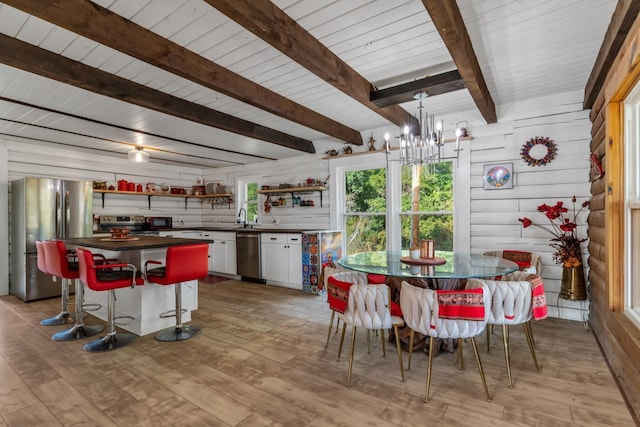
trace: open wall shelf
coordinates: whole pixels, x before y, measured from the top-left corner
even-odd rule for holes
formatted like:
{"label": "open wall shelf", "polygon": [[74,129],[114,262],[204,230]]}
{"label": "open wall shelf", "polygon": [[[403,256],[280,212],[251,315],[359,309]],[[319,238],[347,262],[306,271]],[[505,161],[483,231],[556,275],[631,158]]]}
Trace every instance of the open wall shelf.
{"label": "open wall shelf", "polygon": [[323,205],[323,193],[327,188],[323,186],[314,186],[312,187],[295,187],[283,188],[271,189],[257,190],[257,193],[260,194],[267,195],[268,198],[273,195],[283,195],[290,194],[292,199],[291,203],[291,207],[294,207],[294,194],[299,193],[304,193],[319,192],[320,196],[320,207],[324,206]]}
{"label": "open wall shelf", "polygon": [[105,200],[105,194],[117,194],[137,196],[147,196],[149,209],[151,209],[151,197],[166,197],[183,198],[185,201],[185,211],[187,208],[187,201],[189,198],[205,200],[206,199],[210,199],[227,197],[228,198],[232,197],[232,194],[228,193],[220,193],[200,195],[177,194],[156,192],[142,192],[130,191],[108,190],[104,190],[94,189],[93,192],[101,195],[102,201],[102,208],[104,208]]}

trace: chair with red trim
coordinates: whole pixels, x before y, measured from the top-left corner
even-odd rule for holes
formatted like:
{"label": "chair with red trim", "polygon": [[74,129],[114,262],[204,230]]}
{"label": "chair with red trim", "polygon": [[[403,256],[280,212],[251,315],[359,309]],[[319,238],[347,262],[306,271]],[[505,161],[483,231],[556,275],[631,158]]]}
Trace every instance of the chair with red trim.
{"label": "chair with red trim", "polygon": [[58,341],[67,341],[80,339],[100,333],[105,327],[97,325],[95,326],[84,325],[83,290],[83,286],[79,281],[79,275],[78,262],[69,260],[75,257],[75,253],[68,251],[63,241],[55,240],[43,241],[43,245],[48,272],[57,277],[61,277],[63,282],[67,282],[66,289],[68,296],[68,283],[71,279],[75,281],[75,323],[72,328],[59,331],[52,335],[52,339]]}
{"label": "chair with red trim", "polygon": [[[54,326],[63,325],[71,322],[71,314],[68,310],[69,294],[69,284],[68,280],[64,279],[62,280],[61,299],[61,311],[55,316],[44,319],[40,322],[41,325],[48,326]],[[46,274],[53,275],[53,274],[49,272],[46,262],[46,254],[44,248],[44,241],[36,241],[37,265],[40,271]]]}
{"label": "chair with red trim", "polygon": [[[335,315],[338,312],[338,317],[336,325],[336,333],[338,332],[341,316],[346,308],[346,304],[341,301],[346,301],[348,289],[344,292],[340,292],[340,287],[338,283],[336,283],[342,279],[336,278],[330,279],[336,274],[350,271],[341,268],[323,267],[324,288],[327,292],[327,301],[331,310],[331,315],[325,348],[328,346],[334,321]],[[356,281],[361,282],[366,281],[366,273],[350,272]],[[348,280],[350,286],[351,282],[352,281]]]}
{"label": "chair with red trim", "polygon": [[[520,271],[526,271],[532,274],[541,275],[542,266],[541,257],[537,254],[530,252],[515,250],[495,250],[484,252],[484,255],[502,258],[515,262],[518,266]],[[496,279],[499,280],[512,280],[508,274]]]}
{"label": "chair with red trim", "polygon": [[[402,381],[405,380],[398,328],[404,326],[404,322],[401,317],[391,315],[390,304],[390,288],[385,284],[352,283],[348,289],[348,297],[346,303],[346,309],[342,315],[343,325],[341,337],[341,347],[344,340],[347,325],[352,325],[352,332],[348,370],[347,385],[350,386],[352,375],[356,333],[357,328],[364,328],[369,332],[373,330],[380,330],[383,349],[383,356],[385,355],[384,330],[394,328],[396,346]],[[338,273],[335,277],[346,273]]]}
{"label": "chair with red trim", "polygon": [[406,324],[411,329],[409,346],[410,356],[413,347],[414,331],[429,337],[429,353],[426,385],[425,402],[429,403],[429,397],[434,349],[434,342],[435,338],[450,339],[458,339],[459,345],[465,337],[471,341],[482,382],[487,397],[487,401],[491,401],[482,365],[476,344],[475,337],[483,332],[487,324],[491,308],[490,292],[486,286],[471,291],[459,290],[435,290],[413,286],[406,282],[402,282],[400,297],[400,303]]}
{"label": "chair with red trim", "polygon": [[[83,350],[90,352],[102,352],[109,351],[126,346],[135,341],[136,337],[133,333],[116,333],[116,320],[123,318],[133,320],[132,316],[115,316],[116,289],[131,288],[144,284],[144,280],[139,275],[137,269],[134,265],[125,263],[103,263],[97,264],[91,251],[81,248],[77,248],[80,281],[94,291],[108,291],[107,314],[108,331],[106,335],[98,339],[89,342],[83,346]],[[125,266],[129,270],[124,270]]]}
{"label": "chair with red trim", "polygon": [[181,303],[181,284],[188,281],[201,279],[208,275],[208,244],[203,244],[192,244],[180,246],[172,246],[167,249],[165,266],[152,269],[148,269],[148,264],[163,264],[159,261],[149,260],[145,263],[145,277],[149,282],[161,285],[175,285],[175,310],[160,314],[160,317],[176,317],[176,326],[161,331],[154,337],[160,341],[179,341],[188,339],[200,332],[200,328],[192,325],[183,325],[182,320],[182,314],[184,310]]}
{"label": "chair with red trim", "polygon": [[[480,287],[487,287],[491,293],[492,305],[489,316],[488,325],[502,325],[503,342],[505,359],[507,369],[509,389],[513,387],[510,359],[510,349],[509,326],[522,324],[529,348],[536,370],[540,371],[535,352],[531,323],[532,318],[539,320],[546,317],[546,300],[544,294],[544,288],[541,280],[538,276],[525,272],[519,271],[511,274],[512,281],[499,281],[479,279],[468,279],[466,289],[472,289]],[[487,333],[487,346],[489,351],[489,337]]]}

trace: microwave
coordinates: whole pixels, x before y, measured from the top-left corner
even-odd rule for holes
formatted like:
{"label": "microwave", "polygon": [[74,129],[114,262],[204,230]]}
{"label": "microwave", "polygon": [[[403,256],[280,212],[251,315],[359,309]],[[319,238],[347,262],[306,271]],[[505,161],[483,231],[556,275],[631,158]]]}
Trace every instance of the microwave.
{"label": "microwave", "polygon": [[168,216],[155,216],[151,217],[146,217],[146,228],[149,230],[163,230],[172,228],[172,217]]}

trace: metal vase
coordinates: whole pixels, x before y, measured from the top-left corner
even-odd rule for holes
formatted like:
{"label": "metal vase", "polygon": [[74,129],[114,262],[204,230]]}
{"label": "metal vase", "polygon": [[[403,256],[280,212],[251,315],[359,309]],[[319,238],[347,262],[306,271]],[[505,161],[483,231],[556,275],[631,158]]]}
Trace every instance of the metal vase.
{"label": "metal vase", "polygon": [[584,274],[584,269],[582,265],[576,267],[563,267],[562,279],[561,283],[560,298],[573,301],[578,300],[587,300],[587,293]]}

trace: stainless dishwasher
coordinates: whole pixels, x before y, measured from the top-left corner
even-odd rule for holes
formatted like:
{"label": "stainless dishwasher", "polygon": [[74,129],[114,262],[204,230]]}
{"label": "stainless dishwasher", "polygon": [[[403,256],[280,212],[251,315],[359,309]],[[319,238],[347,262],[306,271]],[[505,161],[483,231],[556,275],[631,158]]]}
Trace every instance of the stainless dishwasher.
{"label": "stainless dishwasher", "polygon": [[262,278],[261,267],[261,253],[260,249],[261,244],[260,233],[250,232],[237,232],[236,235],[237,274],[240,275],[242,280],[262,283],[266,281]]}

